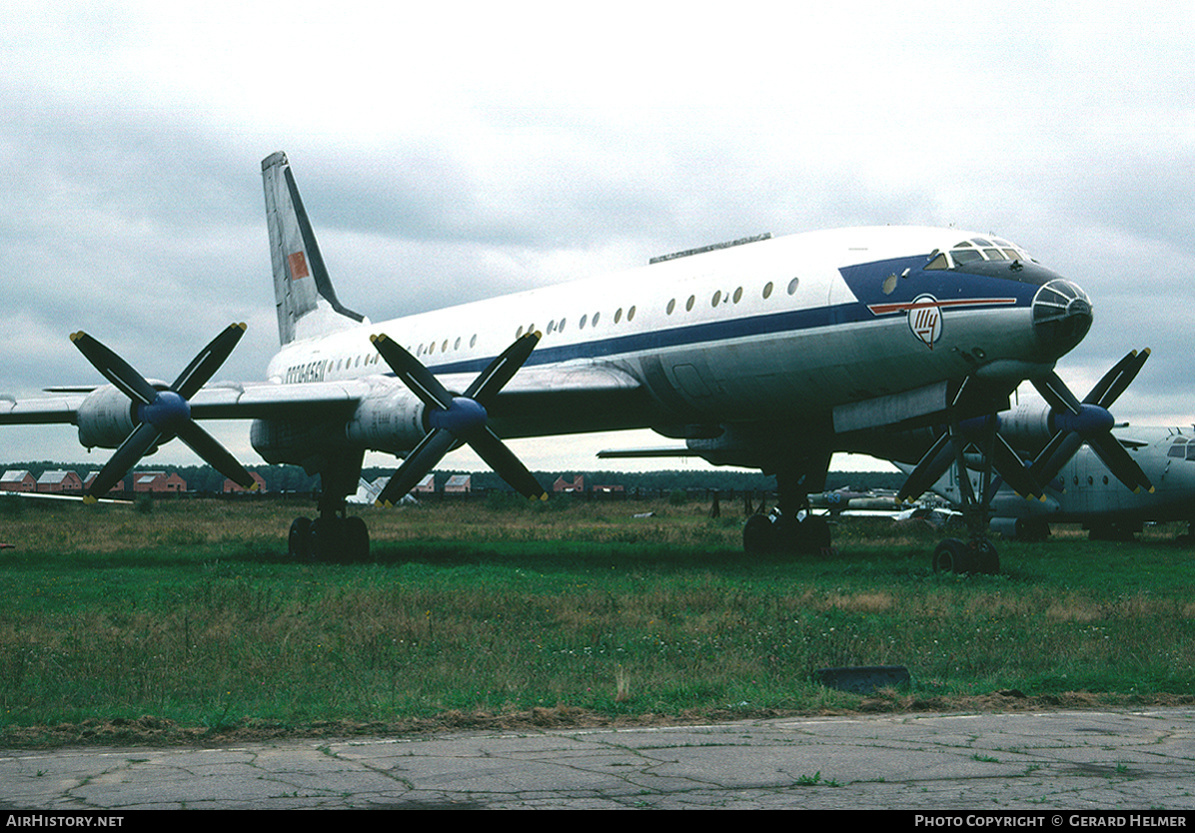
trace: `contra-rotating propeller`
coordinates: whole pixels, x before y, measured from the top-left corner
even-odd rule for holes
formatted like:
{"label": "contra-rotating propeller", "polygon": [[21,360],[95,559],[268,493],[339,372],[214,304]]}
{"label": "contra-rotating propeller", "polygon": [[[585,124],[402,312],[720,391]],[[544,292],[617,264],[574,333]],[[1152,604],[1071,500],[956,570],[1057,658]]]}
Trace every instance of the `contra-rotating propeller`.
{"label": "contra-rotating propeller", "polygon": [[[956,459],[957,451],[951,431],[946,430],[935,442],[907,478],[897,496],[898,501],[912,500],[929,490],[947,471]],[[1039,494],[1040,488],[1021,458],[997,430],[991,440],[992,466],[1006,482],[1020,495]],[[985,416],[963,421],[960,427],[964,443],[969,435],[990,429],[992,416]]]}
{"label": "contra-rotating propeller", "polygon": [[1054,373],[1032,382],[1052,409],[1050,422],[1055,431],[1054,436],[1033,462],[1029,472],[1038,483],[1049,483],[1085,441],[1104,464],[1123,484],[1135,493],[1143,489],[1152,492],[1154,488],[1142,469],[1110,432],[1116,421],[1107,409],[1123,392],[1137,375],[1150,353],[1147,347],[1143,352],[1132,351],[1123,358],[1095,385],[1081,403]]}
{"label": "contra-rotating propeller", "polygon": [[177,436],[210,465],[243,487],[253,489],[256,485],[249,473],[236,459],[192,419],[188,400],[204,385],[226,360],[245,331],[246,324],[231,324],[198,353],[170,387],[159,391],[131,366],[103,344],[81,331],[71,334],[70,339],[89,361],[116,387],[132,399],[137,425],[97,475],[88,490],[88,499],[93,501],[107,492],[146,454],[159,445]]}
{"label": "contra-rotating propeller", "polygon": [[[1125,486],[1134,491],[1154,489],[1140,466],[1133,460],[1111,433],[1115,421],[1108,408],[1124,391],[1139,372],[1150,352],[1147,348],[1141,352],[1131,351],[1101,378],[1081,403],[1052,370],[1047,376],[1031,380],[1051,408],[1049,423],[1055,434],[1030,466],[1026,467],[1017,453],[998,432],[994,436],[992,464],[1003,480],[1019,494],[1025,496],[1041,495],[1044,491],[1041,484],[1048,484],[1086,441],[1102,461]],[[922,458],[897,496],[901,499],[916,497],[930,488],[948,469],[955,457],[955,449],[950,432],[945,432]],[[989,423],[992,417],[981,417],[963,422],[961,426],[964,436]]]}
{"label": "contra-rotating propeller", "polygon": [[547,494],[526,468],[488,426],[487,407],[528,358],[541,337],[539,332],[529,332],[519,338],[490,364],[472,383],[462,396],[452,396],[418,360],[396,342],[383,334],[371,336],[371,340],[385,361],[425,405],[427,422],[430,430],[407,457],[379,495],[375,503],[388,506],[398,501],[432,470],[444,455],[465,442],[505,481],[524,496],[534,499],[547,499]]}

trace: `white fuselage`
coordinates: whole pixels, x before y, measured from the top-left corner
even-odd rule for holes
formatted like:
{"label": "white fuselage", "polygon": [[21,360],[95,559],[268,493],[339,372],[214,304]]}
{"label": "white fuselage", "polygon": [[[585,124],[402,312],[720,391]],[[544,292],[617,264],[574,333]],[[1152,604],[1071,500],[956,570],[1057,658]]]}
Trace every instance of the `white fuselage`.
{"label": "white fuselage", "polygon": [[[959,379],[981,366],[1051,366],[1057,355],[1044,355],[1034,333],[1030,307],[1038,284],[951,271],[920,271],[933,252],[948,250],[968,233],[950,229],[881,227],[817,232],[761,241],[659,263],[610,275],[461,305],[375,324],[358,324],[334,333],[290,343],[269,362],[268,379],[280,384],[360,379],[396,383],[370,343],[370,335],[385,332],[451,387],[458,373],[463,384],[522,333],[538,329],[544,336],[523,370],[553,376],[577,368],[612,368],[635,380],[650,396],[654,406],[605,426],[594,426],[585,414],[556,413],[547,434],[606,428],[647,427],[666,419],[728,423],[773,420],[800,422],[827,418],[834,406],[897,394],[947,379]],[[928,297],[938,328],[931,334],[914,332],[912,302]],[[542,420],[526,430],[507,420],[502,431],[509,436],[546,433]]]}

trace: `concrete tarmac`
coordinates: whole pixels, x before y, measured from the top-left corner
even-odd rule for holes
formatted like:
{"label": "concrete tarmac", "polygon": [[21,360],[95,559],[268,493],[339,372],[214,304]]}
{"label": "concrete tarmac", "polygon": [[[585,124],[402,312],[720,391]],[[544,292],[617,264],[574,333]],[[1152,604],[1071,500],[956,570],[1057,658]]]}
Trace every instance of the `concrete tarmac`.
{"label": "concrete tarmac", "polygon": [[[930,714],[777,719],[670,728],[479,732],[416,737],[282,742],[233,748],[71,749],[48,752],[0,751],[0,809],[75,810],[194,809],[876,809],[1000,811],[1195,810],[1195,708],[996,714]],[[1052,816],[1059,827],[1071,816]]]}

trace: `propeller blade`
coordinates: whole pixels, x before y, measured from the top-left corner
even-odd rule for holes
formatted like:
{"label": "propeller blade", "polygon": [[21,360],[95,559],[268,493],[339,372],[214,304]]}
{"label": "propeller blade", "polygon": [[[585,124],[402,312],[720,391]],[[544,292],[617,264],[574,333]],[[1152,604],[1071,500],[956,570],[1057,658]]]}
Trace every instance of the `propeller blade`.
{"label": "propeller blade", "polygon": [[471,384],[464,395],[477,401],[484,406],[488,405],[493,396],[505,386],[526,361],[542,336],[539,332],[529,332],[518,339],[492,362]]}
{"label": "propeller blade", "polygon": [[1031,380],[1034,386],[1054,411],[1076,414],[1080,413],[1080,403],[1058,376],[1052,371],[1046,376]]}
{"label": "propeller blade", "polygon": [[151,424],[143,423],[134,429],[101,469],[88,488],[88,496],[93,500],[104,495],[114,487],[142,457],[161,440],[161,432]]}
{"label": "propeller blade", "polygon": [[992,464],[1003,480],[1019,495],[1023,497],[1038,496],[1044,492],[1042,488],[1016,452],[1003,437],[997,433],[993,447],[993,457]]}
{"label": "propeller blade", "polygon": [[1030,468],[1030,474],[1037,483],[1049,483],[1054,479],[1064,466],[1074,455],[1082,444],[1083,438],[1076,432],[1058,432],[1038,455]]}
{"label": "propeller blade", "polygon": [[215,469],[244,488],[253,490],[257,485],[250,474],[225,448],[194,421],[189,421],[178,428],[177,436],[199,456]]}
{"label": "propeller blade", "polygon": [[171,388],[185,399],[190,399],[214,374],[229,356],[246,330],[246,323],[236,323],[230,325],[204,348],[191,362],[177,378]]}
{"label": "propeller blade", "polygon": [[480,457],[506,482],[527,498],[535,500],[548,500],[548,494],[522,463],[487,426],[475,436],[469,438],[469,444]]}
{"label": "propeller blade", "polygon": [[1151,493],[1155,490],[1149,479],[1139,465],[1109,432],[1086,440],[1092,449],[1104,464],[1121,482],[1135,493],[1145,490]]}
{"label": "propeller blade", "polygon": [[385,361],[426,406],[447,410],[451,407],[452,397],[448,392],[422,364],[404,348],[384,334],[371,336],[372,342]]}
{"label": "propeller blade", "polygon": [[158,391],[125,361],[97,340],[80,331],[70,335],[71,340],[93,366],[115,386],[136,402],[149,405],[157,398]]}
{"label": "propeller blade", "polygon": [[389,507],[396,503],[416,486],[439,462],[452,448],[456,440],[451,433],[443,429],[434,429],[427,434],[407,457],[379,494],[375,501],[376,505]]}
{"label": "propeller blade", "polygon": [[898,493],[897,500],[901,502],[915,499],[928,490],[946,473],[954,459],[954,452],[949,432],[944,432],[925,454],[911,473]]}
{"label": "propeller blade", "polygon": [[1135,378],[1150,355],[1150,350],[1147,348],[1140,352],[1134,350],[1123,358],[1092,390],[1084,401],[1107,408],[1118,398]]}

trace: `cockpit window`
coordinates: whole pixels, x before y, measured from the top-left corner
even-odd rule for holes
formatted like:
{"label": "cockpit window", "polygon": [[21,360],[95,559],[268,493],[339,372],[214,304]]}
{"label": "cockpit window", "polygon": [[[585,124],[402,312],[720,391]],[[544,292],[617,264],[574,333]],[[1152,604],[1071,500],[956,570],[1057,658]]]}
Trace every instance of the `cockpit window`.
{"label": "cockpit window", "polygon": [[1187,451],[1187,443],[1186,439],[1179,439],[1174,442],[1167,455],[1172,458],[1177,458],[1181,459],[1185,458]]}
{"label": "cockpit window", "polygon": [[935,251],[923,270],[938,270],[953,269],[965,263],[980,261],[1008,261],[1035,262],[1024,250],[1009,241],[996,237],[977,237],[967,240],[963,240],[957,243],[947,252]]}

